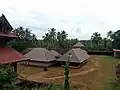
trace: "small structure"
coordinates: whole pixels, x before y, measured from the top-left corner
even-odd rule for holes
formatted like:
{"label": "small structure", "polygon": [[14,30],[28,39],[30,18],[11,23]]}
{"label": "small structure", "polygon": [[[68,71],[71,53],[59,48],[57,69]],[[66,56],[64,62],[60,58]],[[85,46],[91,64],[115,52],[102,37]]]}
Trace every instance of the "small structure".
{"label": "small structure", "polygon": [[76,43],[75,46],[74,44],[72,48],[76,49],[74,48],[80,48],[83,52],[87,53],[86,49],[85,51],[85,46],[80,42]]}
{"label": "small structure", "polygon": [[80,42],[76,43],[75,46],[74,44],[72,48],[84,48],[85,46]]}
{"label": "small structure", "polygon": [[67,52],[67,53],[60,57],[57,61],[58,61],[62,64],[66,64],[65,63],[68,58],[69,54],[71,54],[70,60],[68,61],[70,61],[70,65],[73,66],[78,66],[82,63],[86,61],[89,57],[89,55],[87,53],[83,52],[84,51],[79,48],[75,48],[77,49],[72,49]]}
{"label": "small structure", "polygon": [[6,43],[11,40],[17,38],[17,37],[12,31],[13,28],[12,27],[8,21],[7,21],[6,17],[2,14],[2,16],[0,18],[0,64],[6,64],[4,65],[10,64],[14,67],[14,71],[17,72],[17,62],[19,62],[23,60],[24,56],[22,54],[11,48],[5,47],[7,46]]}
{"label": "small structure", "polygon": [[70,66],[79,66],[83,64],[81,63],[83,63],[89,58],[89,54],[88,56],[87,51],[86,52],[84,48],[85,46],[84,45],[79,42],[75,44],[71,50],[70,50],[58,59],[57,61],[61,63],[59,64],[65,64],[65,63],[68,58],[69,54],[71,54],[70,61]]}
{"label": "small structure", "polygon": [[44,48],[33,48],[31,51],[24,55],[26,59],[29,59],[29,62],[27,62],[29,65],[41,67],[48,67],[54,64],[54,61],[56,61],[56,58],[55,57],[51,52]]}
{"label": "small structure", "polygon": [[119,58],[120,58],[120,50],[116,49],[113,49],[114,55],[114,57]]}

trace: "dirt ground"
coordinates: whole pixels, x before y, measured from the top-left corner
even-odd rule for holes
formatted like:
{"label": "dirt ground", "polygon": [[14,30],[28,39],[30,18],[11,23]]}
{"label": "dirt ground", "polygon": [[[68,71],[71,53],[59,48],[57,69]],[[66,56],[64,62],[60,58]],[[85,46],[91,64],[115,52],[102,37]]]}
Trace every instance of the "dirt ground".
{"label": "dirt ground", "polygon": [[[114,71],[113,58],[110,56],[102,56],[92,55],[88,60],[88,61],[85,65],[80,68],[76,69],[72,69],[71,67],[70,71],[70,75],[69,73],[70,78],[70,82],[72,87],[76,89],[74,90],[103,90],[104,85],[104,81],[108,78],[110,77],[114,77]],[[64,68],[62,67],[54,67],[48,68],[48,71],[43,71],[43,68],[33,67],[28,66],[28,67],[20,65],[18,65],[18,70],[19,74],[29,80],[45,82],[50,83],[51,81],[51,80],[56,84],[60,84],[64,83]]]}

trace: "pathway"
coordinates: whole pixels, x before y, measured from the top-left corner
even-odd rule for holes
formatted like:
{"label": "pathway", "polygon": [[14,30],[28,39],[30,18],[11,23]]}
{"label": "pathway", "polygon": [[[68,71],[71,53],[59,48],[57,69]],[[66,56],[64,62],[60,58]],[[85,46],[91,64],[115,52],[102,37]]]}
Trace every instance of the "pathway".
{"label": "pathway", "polygon": [[[39,82],[37,81],[43,82],[47,82],[53,80],[64,78],[64,76],[60,76],[49,78],[47,78],[43,77],[45,73],[42,73],[42,76],[41,73],[36,73],[38,74],[31,75],[25,78],[32,81],[36,81]],[[80,75],[84,75],[95,70],[96,69],[92,68],[91,69],[77,73],[71,74],[70,73],[69,77],[72,77]]]}

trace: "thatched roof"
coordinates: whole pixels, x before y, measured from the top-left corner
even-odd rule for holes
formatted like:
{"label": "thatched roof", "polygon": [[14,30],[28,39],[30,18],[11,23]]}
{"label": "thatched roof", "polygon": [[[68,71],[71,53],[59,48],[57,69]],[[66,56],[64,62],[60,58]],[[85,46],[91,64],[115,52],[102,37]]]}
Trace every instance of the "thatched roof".
{"label": "thatched roof", "polygon": [[55,60],[54,56],[51,52],[44,48],[34,48],[26,54],[24,55],[26,58],[30,58],[30,60],[35,61],[39,61],[48,62],[54,60]]}
{"label": "thatched roof", "polygon": [[82,50],[83,49],[77,48],[76,49],[72,49],[70,50],[58,59],[58,61],[66,61],[68,58],[69,53],[73,56],[70,58],[70,62],[81,63],[90,57],[89,56],[89,55]]}
{"label": "thatched roof", "polygon": [[73,47],[74,48],[83,48],[85,46],[80,42],[76,43]]}
{"label": "thatched roof", "polygon": [[50,51],[54,56],[55,57],[61,57],[61,54],[60,54],[54,50],[50,50]]}

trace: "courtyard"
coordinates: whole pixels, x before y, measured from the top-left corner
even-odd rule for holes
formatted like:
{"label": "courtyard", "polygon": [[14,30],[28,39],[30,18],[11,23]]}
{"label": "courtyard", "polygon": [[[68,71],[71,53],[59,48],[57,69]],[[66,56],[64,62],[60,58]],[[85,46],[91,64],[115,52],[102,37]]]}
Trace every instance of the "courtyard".
{"label": "courtyard", "polygon": [[[76,69],[70,68],[70,75],[69,73],[70,79],[70,83],[72,87],[76,90],[103,90],[105,83],[109,78],[115,78],[114,66],[114,62],[112,62],[117,60],[111,56],[97,55],[91,55],[86,64],[80,68]],[[18,71],[19,75],[20,75],[26,79],[32,81],[42,82],[47,83],[53,82],[57,85],[63,84],[64,82],[64,68],[62,67],[52,67],[48,68],[48,71],[43,71],[43,68],[27,66],[24,66],[19,64],[18,67]]]}

